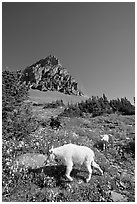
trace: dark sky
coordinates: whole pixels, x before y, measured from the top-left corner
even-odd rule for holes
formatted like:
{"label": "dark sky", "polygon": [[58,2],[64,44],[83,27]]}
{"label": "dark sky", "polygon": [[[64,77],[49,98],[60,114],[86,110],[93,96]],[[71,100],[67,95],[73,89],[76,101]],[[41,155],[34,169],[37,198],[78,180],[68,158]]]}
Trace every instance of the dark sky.
{"label": "dark sky", "polygon": [[79,83],[80,87],[89,97],[93,96],[101,96],[104,92],[109,99],[115,99],[118,97],[127,97],[132,102],[135,95],[135,13],[135,6],[134,2],[129,3],[127,2],[106,2],[94,2],[76,2],[57,2],[29,3],[25,2],[21,3],[16,2],[8,3],[4,2],[2,5],[2,59],[3,70],[8,67],[12,70],[21,69],[26,67],[45,57],[50,54],[55,55],[60,61],[60,62]]}

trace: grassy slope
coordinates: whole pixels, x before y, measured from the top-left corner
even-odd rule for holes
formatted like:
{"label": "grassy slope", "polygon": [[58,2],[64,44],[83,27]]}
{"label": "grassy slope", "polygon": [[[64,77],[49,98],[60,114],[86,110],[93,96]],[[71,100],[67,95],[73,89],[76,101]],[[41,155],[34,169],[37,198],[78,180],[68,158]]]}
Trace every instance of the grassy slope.
{"label": "grassy slope", "polygon": [[[97,162],[104,171],[104,175],[100,176],[99,172],[94,168],[91,181],[87,184],[84,182],[87,175],[87,170],[83,167],[75,166],[71,176],[75,179],[72,183],[66,181],[63,176],[65,171],[64,167],[51,165],[51,166],[44,167],[44,175],[41,171],[41,168],[36,170],[21,179],[19,181],[10,195],[3,197],[3,201],[74,201],[110,201],[116,199],[120,199],[120,201],[134,201],[135,197],[134,193],[135,185],[135,179],[134,175],[135,165],[135,159],[128,153],[125,158],[121,158],[116,149],[118,143],[119,144],[128,143],[127,137],[131,140],[135,132],[135,116],[123,116],[112,115],[108,116],[102,116],[94,118],[62,118],[62,123],[63,127],[57,132],[53,130],[47,125],[44,129],[40,129],[30,135],[32,141],[23,146],[22,152],[39,152],[50,144],[54,144],[54,146],[59,146],[71,142],[76,144],[85,145],[93,149],[95,153]],[[115,146],[105,151],[95,148],[94,145],[100,138],[100,134],[111,133],[113,135]],[[54,115],[57,110],[51,109],[53,110],[44,109],[43,114],[43,118],[45,119],[49,116],[49,112]],[[74,131],[78,136],[74,138],[73,133]],[[41,117],[38,113],[34,111],[37,117]],[[127,125],[132,124],[132,127]],[[65,135],[66,130],[66,137]]]}
{"label": "grassy slope", "polygon": [[[90,201],[134,201],[135,197],[135,160],[132,155],[127,153],[123,159],[116,149],[118,145],[127,144],[134,137],[135,131],[135,116],[126,116],[110,115],[108,116],[101,116],[94,118],[62,118],[61,121],[63,127],[57,132],[53,130],[49,127],[49,123],[41,130],[41,126],[25,140],[21,150],[19,146],[20,142],[16,141],[16,151],[17,155],[25,153],[41,153],[41,151],[45,151],[49,144],[54,144],[55,147],[68,143],[73,143],[87,146],[94,150],[97,162],[104,171],[104,175],[100,176],[99,172],[95,169],[93,169],[93,174],[91,180],[88,184],[84,182],[87,175],[87,171],[84,166],[75,166],[72,172],[73,182],[68,182],[63,176],[65,169],[61,164],[57,166],[53,164],[45,167],[32,170],[28,174],[24,173],[17,173],[14,184],[9,184],[8,193],[5,188],[3,195],[3,201],[13,201],[11,202],[20,201],[44,201]],[[87,99],[84,97],[71,96],[56,92],[43,92],[36,90],[30,90],[30,100],[40,104],[44,104],[44,103],[62,99],[66,105],[68,103],[73,103]],[[63,110],[60,107],[56,109],[43,109],[43,105],[40,106],[32,106],[34,116],[40,121],[48,121],[51,115],[56,116]],[[114,139],[114,146],[105,151],[98,149],[94,146],[100,139],[100,134],[106,134],[111,133]],[[78,136],[73,136],[74,131]],[[42,163],[39,159],[36,163]]]}
{"label": "grassy slope", "polygon": [[73,103],[80,102],[81,100],[85,101],[87,98],[88,97],[81,96],[69,95],[65,94],[55,91],[50,91],[44,92],[37,90],[33,90],[32,88],[29,92],[29,96],[30,100],[41,104],[54,101],[59,100],[61,100],[62,99],[65,104],[68,104],[68,102],[71,103],[71,102]]}

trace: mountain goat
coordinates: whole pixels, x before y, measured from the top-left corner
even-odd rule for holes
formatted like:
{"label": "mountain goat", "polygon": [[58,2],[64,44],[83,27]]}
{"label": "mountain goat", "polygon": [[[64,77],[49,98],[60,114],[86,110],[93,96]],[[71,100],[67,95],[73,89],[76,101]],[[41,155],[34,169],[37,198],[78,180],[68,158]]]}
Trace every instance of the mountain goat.
{"label": "mountain goat", "polygon": [[110,142],[112,146],[113,145],[113,141],[112,136],[111,134],[106,135],[108,134],[101,135],[101,138],[102,136],[101,140],[103,143],[103,149],[105,150]]}
{"label": "mountain goat", "polygon": [[57,158],[61,159],[63,163],[66,167],[66,172],[65,174],[67,178],[71,181],[73,181],[72,177],[70,175],[71,172],[73,167],[74,166],[72,165],[77,163],[81,165],[83,164],[87,167],[89,174],[88,179],[87,177],[86,182],[89,182],[91,178],[92,172],[92,170],[91,165],[99,170],[103,176],[103,172],[99,166],[94,160],[94,158],[95,156],[93,151],[89,148],[85,146],[80,146],[73,144],[69,143],[71,144],[66,144],[62,146],[55,148],[52,147],[48,152],[48,157],[47,162],[53,161]]}

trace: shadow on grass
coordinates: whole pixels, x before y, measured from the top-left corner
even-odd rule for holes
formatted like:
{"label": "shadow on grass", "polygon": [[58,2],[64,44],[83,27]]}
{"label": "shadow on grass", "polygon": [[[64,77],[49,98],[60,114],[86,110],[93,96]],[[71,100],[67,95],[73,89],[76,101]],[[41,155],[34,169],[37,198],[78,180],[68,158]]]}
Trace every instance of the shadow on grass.
{"label": "shadow on grass", "polygon": [[[43,187],[43,183],[42,185],[44,178],[44,177],[49,179],[50,181],[50,178],[53,179],[53,182],[56,182],[56,186],[60,186],[61,185],[65,182],[71,182],[66,178],[65,174],[66,170],[66,167],[63,165],[55,165],[51,166],[48,166],[42,167],[38,169],[31,169],[29,170],[29,174],[32,174],[32,179],[37,180],[38,182],[38,179]],[[85,182],[86,181],[86,177],[88,173],[88,172],[89,171],[80,169],[73,168],[72,172],[71,173],[72,178],[75,180],[75,179],[82,180]]]}

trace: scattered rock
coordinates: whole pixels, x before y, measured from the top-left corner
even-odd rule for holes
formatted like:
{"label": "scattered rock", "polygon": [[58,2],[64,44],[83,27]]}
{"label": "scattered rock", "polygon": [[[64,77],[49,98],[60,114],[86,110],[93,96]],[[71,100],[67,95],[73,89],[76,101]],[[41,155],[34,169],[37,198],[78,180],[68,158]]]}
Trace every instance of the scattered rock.
{"label": "scattered rock", "polygon": [[120,179],[123,181],[131,181],[131,175],[127,173],[125,172],[127,171],[123,171],[120,176]]}
{"label": "scattered rock", "polygon": [[13,168],[12,166],[14,172],[15,172],[21,167],[26,168],[30,168],[34,169],[39,168],[43,166],[47,159],[47,155],[40,154],[36,153],[28,153],[21,155],[16,158],[13,164]]}
{"label": "scattered rock", "polygon": [[79,137],[78,134],[77,135],[74,131],[73,134],[72,134],[74,138],[78,138]]}
{"label": "scattered rock", "polygon": [[110,175],[114,176],[117,175],[118,171],[117,167],[113,165],[111,165],[108,169],[108,170],[110,174]]}
{"label": "scattered rock", "polygon": [[114,203],[115,202],[126,202],[127,201],[127,197],[126,197],[121,194],[114,191],[111,191],[111,197]]}

